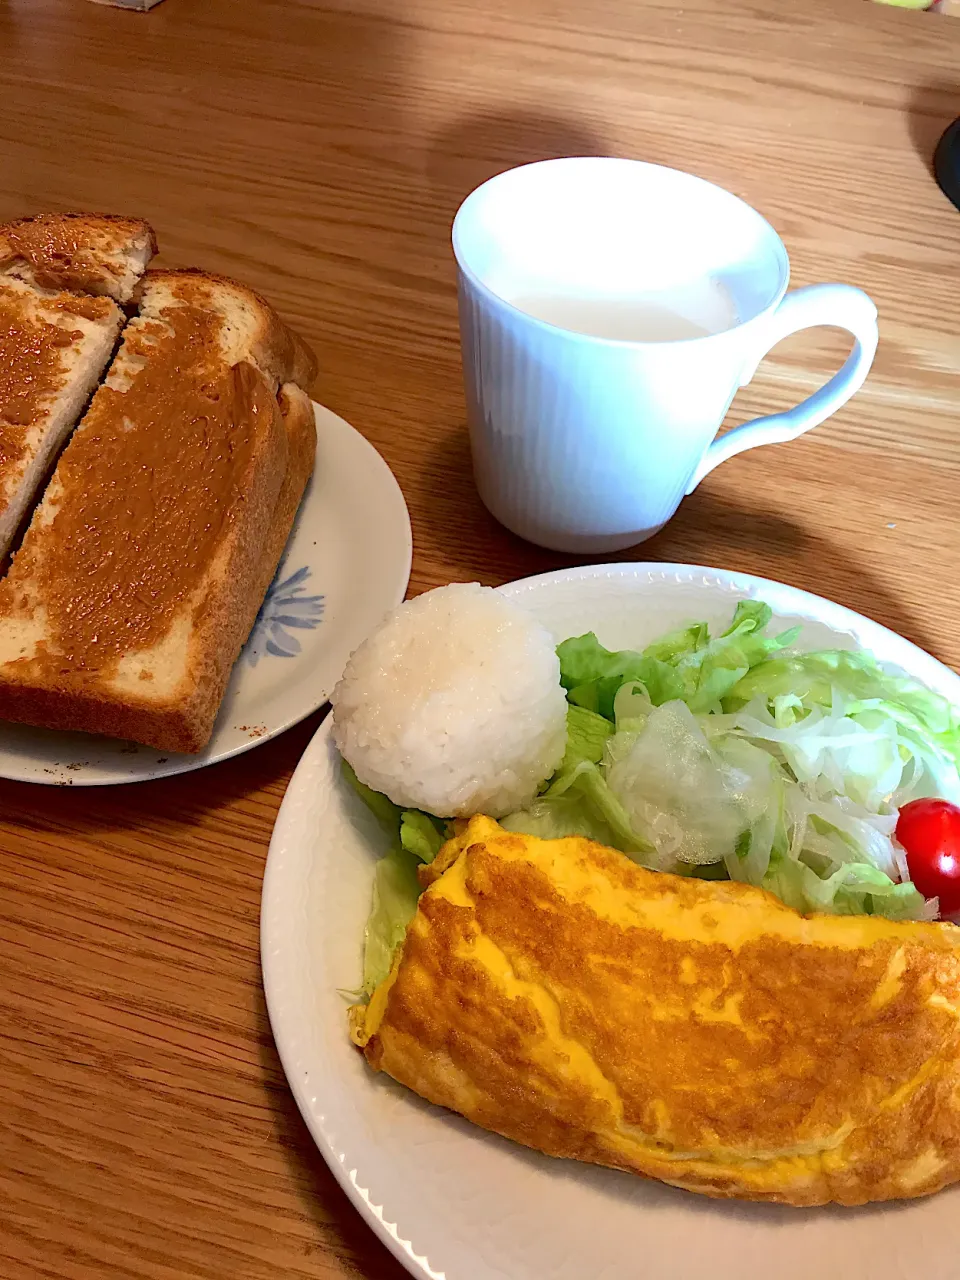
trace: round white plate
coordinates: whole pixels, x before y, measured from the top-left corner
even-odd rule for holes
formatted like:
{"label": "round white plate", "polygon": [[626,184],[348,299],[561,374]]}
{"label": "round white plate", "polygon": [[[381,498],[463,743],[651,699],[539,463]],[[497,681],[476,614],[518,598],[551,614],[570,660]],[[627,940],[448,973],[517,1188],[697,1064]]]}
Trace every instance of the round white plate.
{"label": "round white plate", "polygon": [[198,755],[164,753],[128,742],[78,733],[65,733],[0,722],[0,777],[47,784],[96,785],[133,782],[194,770],[244,752],[281,733],[321,706],[328,698],[352,650],[405,595],[411,568],[412,543],[409,516],[400,488],[383,459],[359,433],[331,411],[314,404],[318,437],[316,463],[282,560],[249,639],[236,664],[208,747]]}
{"label": "round white plate", "polygon": [[[763,1275],[782,1280],[954,1280],[959,1270],[952,1223],[960,1208],[960,1193],[950,1190],[930,1199],[857,1210],[796,1210],[775,1206],[713,1201],[630,1175],[542,1156],[485,1132],[424,1102],[386,1077],[374,1075],[348,1040],[344,991],[359,984],[363,927],[369,905],[374,861],[387,843],[377,823],[341,781],[328,720],[315,736],[288,787],[271,843],[262,900],[261,947],[264,981],[272,1028],[292,1091],[316,1143],[347,1193],[371,1226],[415,1276],[449,1280],[750,1280]],[[522,581],[502,589],[534,612],[559,640],[592,629],[609,648],[640,647],[668,629],[697,619],[728,623],[736,599],[755,596],[767,600],[782,621],[803,620],[803,647],[864,646],[960,704],[960,679],[931,657],[874,622],[806,593],[744,575],[687,566],[629,564],[576,569]]]}

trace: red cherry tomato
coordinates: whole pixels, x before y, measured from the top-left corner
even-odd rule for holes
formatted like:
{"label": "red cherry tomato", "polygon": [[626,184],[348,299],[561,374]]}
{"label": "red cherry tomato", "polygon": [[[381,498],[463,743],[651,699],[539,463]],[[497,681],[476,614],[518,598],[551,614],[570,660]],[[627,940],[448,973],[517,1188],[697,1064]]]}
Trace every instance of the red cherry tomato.
{"label": "red cherry tomato", "polygon": [[943,799],[922,798],[905,804],[900,810],[895,835],[905,851],[911,878],[917,889],[927,898],[938,896],[941,916],[950,916],[960,911],[960,807]]}

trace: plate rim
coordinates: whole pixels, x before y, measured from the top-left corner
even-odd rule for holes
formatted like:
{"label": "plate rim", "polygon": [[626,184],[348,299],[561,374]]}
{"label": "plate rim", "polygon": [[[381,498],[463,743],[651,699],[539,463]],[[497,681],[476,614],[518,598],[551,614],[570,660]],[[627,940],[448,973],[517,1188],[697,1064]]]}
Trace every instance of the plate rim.
{"label": "plate rim", "polygon": [[[127,786],[179,776],[222,763],[265,745],[329,703],[329,693],[320,699],[312,698],[260,736],[247,738],[222,751],[207,755],[214,740],[197,756],[169,752],[169,758],[177,760],[173,767],[158,768],[146,763],[142,772],[123,776],[85,776],[83,770],[78,770],[68,778],[36,776],[10,770],[0,759],[0,780],[47,787],[96,787]],[[412,569],[413,538],[410,515],[404,494],[394,473],[376,447],[354,426],[325,405],[311,399],[317,431],[316,459],[322,450],[321,421],[334,419],[338,429],[351,434],[351,443],[365,453],[370,466],[378,471],[387,488],[391,489],[399,524],[402,520],[403,536],[396,541],[400,544],[400,571],[397,577],[397,585],[384,609],[394,609],[406,596]],[[28,731],[32,726],[15,722],[0,722],[0,726],[8,724]],[[231,679],[242,659],[242,650],[231,672]],[[281,556],[281,565],[289,544],[289,537]]]}
{"label": "plate rim", "polygon": [[[327,748],[334,723],[329,713],[306,747],[290,779],[274,823],[263,878],[260,915],[260,948],[261,972],[268,1020],[287,1083],[313,1142],[355,1210],[415,1280],[447,1280],[446,1272],[432,1269],[427,1256],[415,1252],[410,1241],[400,1238],[399,1222],[391,1223],[383,1205],[375,1206],[335,1147],[335,1136],[325,1118],[315,1115],[301,1080],[303,1069],[296,1041],[274,1012],[282,1002],[278,993],[279,941],[271,914],[271,896],[283,865],[281,846],[297,800],[299,773],[302,786],[319,754]],[[761,596],[766,588],[787,593],[798,605],[798,617],[805,606],[815,612],[815,618],[839,634],[850,634],[860,648],[866,648],[853,633],[862,626],[905,647],[937,676],[937,689],[953,688],[955,702],[960,707],[960,675],[917,644],[866,615],[811,592],[747,572],[677,562],[629,561],[581,565],[512,580],[496,587],[519,599],[525,590],[576,579],[587,581],[603,577],[660,576],[678,579],[703,573],[713,580],[704,586],[724,586]]]}

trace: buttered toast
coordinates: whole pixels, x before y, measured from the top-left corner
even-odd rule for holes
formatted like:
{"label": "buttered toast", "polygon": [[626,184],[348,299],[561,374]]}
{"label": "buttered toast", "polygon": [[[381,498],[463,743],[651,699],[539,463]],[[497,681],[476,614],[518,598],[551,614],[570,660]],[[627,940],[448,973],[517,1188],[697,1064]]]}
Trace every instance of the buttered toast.
{"label": "buttered toast", "polygon": [[136,294],[137,313],[126,327],[118,354],[62,456],[0,590],[0,718],[129,738],[165,751],[198,752],[208,741],[229,676],[279,559],[312,466],[315,444],[312,409],[305,391],[316,370],[314,355],[255,293],[231,281],[197,271],[148,271]]}
{"label": "buttered toast", "polygon": [[67,214],[26,219],[0,226],[0,562],[5,558],[17,530],[57,454],[93,392],[114,348],[125,317],[117,303],[127,303],[156,246],[151,229],[141,220]]}

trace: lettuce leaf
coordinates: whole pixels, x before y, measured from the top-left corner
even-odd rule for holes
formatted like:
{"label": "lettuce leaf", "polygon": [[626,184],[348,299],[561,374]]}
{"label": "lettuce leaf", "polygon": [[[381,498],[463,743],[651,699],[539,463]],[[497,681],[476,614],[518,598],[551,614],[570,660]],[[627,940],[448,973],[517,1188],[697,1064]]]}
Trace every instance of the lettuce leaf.
{"label": "lettuce leaf", "polygon": [[569,702],[612,720],[614,699],[618,690],[626,681],[640,681],[655,704],[683,696],[683,682],[669,664],[633,651],[612,652],[605,649],[592,632],[582,636],[565,641],[557,648],[561,666],[561,682],[567,690]]}
{"label": "lettuce leaf", "polygon": [[874,914],[897,920],[934,919],[937,913],[937,900],[926,901],[911,882],[897,883],[867,862],[847,863],[825,878],[820,876],[802,861],[775,855],[761,884],[789,906],[804,913],[851,914]]}
{"label": "lettuce leaf", "polygon": [[447,838],[447,825],[445,821],[418,810],[402,810],[387,797],[360,782],[351,766],[343,759],[341,764],[344,777],[359,796],[403,849],[413,854],[422,862],[431,863]]}
{"label": "lettuce leaf", "polygon": [[433,861],[446,841],[445,824],[432,816],[417,810],[408,810],[401,813],[399,832],[399,837],[402,848],[416,857],[423,863],[429,863]]}
{"label": "lettuce leaf", "polygon": [[527,809],[517,811],[501,819],[499,824],[506,830],[545,839],[556,839],[574,836],[584,837],[610,847],[617,847],[616,836],[610,827],[580,793],[535,800]]}
{"label": "lettuce leaf", "polygon": [[421,888],[417,874],[420,861],[416,855],[403,848],[395,848],[378,860],[375,866],[372,906],[366,925],[363,964],[363,991],[368,998],[377,986],[388,976],[396,949],[403,940],[408,926],[416,911]]}
{"label": "lettuce leaf", "polygon": [[343,776],[353,790],[391,834],[399,833],[402,811],[387,796],[372,789],[361,782],[353,769],[346,760],[341,758],[341,768]]}
{"label": "lettuce leaf", "polygon": [[627,682],[639,683],[655,707],[674,700],[684,701],[693,711],[707,711],[717,706],[752,668],[794,641],[800,629],[795,627],[773,638],[763,634],[773,615],[768,605],[758,601],[740,601],[729,628],[713,639],[705,621],[674,631],[641,651],[607,651],[593,632],[567,640],[558,646],[562,683],[572,704],[591,710],[609,720],[614,719],[614,705],[617,693]]}
{"label": "lettuce leaf", "polygon": [[567,737],[565,754],[556,774],[565,775],[584,762],[598,764],[603,757],[605,744],[614,731],[610,721],[592,710],[576,705],[569,705],[567,712]]}
{"label": "lettuce leaf", "polygon": [[376,862],[371,910],[365,925],[362,992],[369,998],[376,986],[388,976],[395,951],[404,938],[408,926],[416,911],[421,888],[417,874],[419,866],[433,861],[446,839],[446,825],[444,821],[417,810],[402,810],[385,796],[361,783],[348,763],[342,760],[343,777],[379,820],[392,838],[393,848]]}
{"label": "lettuce leaf", "polygon": [[679,656],[677,667],[684,679],[685,691],[684,700],[693,712],[704,712],[720,707],[721,701],[752,669],[775,652],[793,643],[801,628],[794,627],[772,638],[762,634],[772,617],[770,607],[758,601],[740,601],[737,606],[731,626],[714,640],[707,640],[698,650]]}
{"label": "lettuce leaf", "polygon": [[599,766],[590,760],[582,759],[566,772],[558,773],[545,793],[527,809],[518,811],[502,819],[500,825],[510,831],[547,838],[582,836],[621,850],[645,865],[654,865],[647,860],[654,851],[654,846],[634,829],[624,808],[609,787]]}

